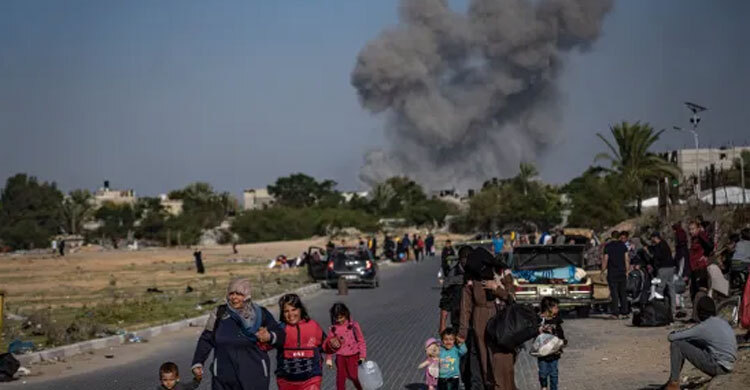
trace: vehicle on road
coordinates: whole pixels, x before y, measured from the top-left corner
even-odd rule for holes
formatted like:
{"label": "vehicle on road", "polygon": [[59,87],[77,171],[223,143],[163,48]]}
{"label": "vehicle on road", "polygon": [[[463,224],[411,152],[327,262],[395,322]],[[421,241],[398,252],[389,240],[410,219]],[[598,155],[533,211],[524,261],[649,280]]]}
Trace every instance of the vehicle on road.
{"label": "vehicle on road", "polygon": [[332,288],[337,288],[340,277],[346,280],[348,286],[361,286],[375,288],[379,286],[378,265],[369,250],[363,248],[353,247],[336,247],[330,254],[328,258],[326,276],[326,284]]}
{"label": "vehicle on road", "polygon": [[[561,309],[575,310],[578,317],[584,318],[589,316],[592,305],[599,303],[594,297],[593,282],[584,270],[584,245],[525,245],[514,248],[510,261],[514,276],[515,292],[516,300],[520,303],[539,305],[543,297],[549,296],[557,298],[560,302]],[[564,269],[570,270],[565,277],[560,277],[560,273],[554,271],[563,269],[562,274],[566,275]]]}

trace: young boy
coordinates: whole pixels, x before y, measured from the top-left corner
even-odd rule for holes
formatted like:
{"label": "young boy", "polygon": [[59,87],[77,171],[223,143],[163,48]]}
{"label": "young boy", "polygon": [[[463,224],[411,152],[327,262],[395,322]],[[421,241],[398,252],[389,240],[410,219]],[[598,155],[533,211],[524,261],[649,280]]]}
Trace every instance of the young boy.
{"label": "young boy", "polygon": [[[540,328],[540,333],[549,333],[561,339],[567,346],[567,342],[562,327],[563,321],[559,314],[559,300],[552,297],[544,297],[541,302],[540,306],[543,323]],[[540,356],[538,359],[539,379],[542,390],[558,390],[558,363],[563,351],[559,351],[547,356]]]}
{"label": "young boy", "polygon": [[441,334],[442,345],[440,348],[440,364],[437,390],[459,390],[459,380],[460,376],[459,363],[460,359],[467,351],[465,343],[462,343],[456,348],[456,339],[457,333],[455,329],[448,327]]}
{"label": "young boy", "polygon": [[161,365],[159,370],[160,384],[157,388],[157,390],[193,390],[198,388],[200,383],[195,377],[190,383],[180,383],[178,366],[172,362],[166,362]]}

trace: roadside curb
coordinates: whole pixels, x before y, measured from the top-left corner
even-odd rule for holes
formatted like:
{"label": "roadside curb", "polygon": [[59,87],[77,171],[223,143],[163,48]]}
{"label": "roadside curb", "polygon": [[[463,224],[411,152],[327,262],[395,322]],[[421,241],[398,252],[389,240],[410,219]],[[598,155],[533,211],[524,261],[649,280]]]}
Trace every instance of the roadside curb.
{"label": "roadside curb", "polygon": [[[118,335],[85,341],[22,355],[13,355],[18,359],[22,366],[28,366],[28,365],[45,361],[52,361],[63,360],[74,356],[92,351],[125,344],[128,338],[135,336],[148,339],[161,334],[180,330],[191,327],[200,327],[204,326],[209,314],[199,316],[135,331],[122,335]],[[321,290],[321,283],[312,283],[296,289],[290,292],[301,296],[305,296]],[[264,306],[273,304],[277,304],[279,298],[286,293],[282,293],[271,297],[256,301],[257,304]]]}

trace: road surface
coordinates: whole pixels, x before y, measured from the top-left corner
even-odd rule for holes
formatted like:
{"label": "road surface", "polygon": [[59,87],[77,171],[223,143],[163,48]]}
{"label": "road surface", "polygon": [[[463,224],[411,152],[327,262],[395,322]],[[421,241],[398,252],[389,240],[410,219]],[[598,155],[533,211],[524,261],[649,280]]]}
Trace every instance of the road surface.
{"label": "road surface", "polygon": [[[430,337],[434,337],[438,323],[437,304],[440,296],[436,281],[438,259],[429,259],[418,264],[412,263],[381,269],[381,287],[377,289],[349,289],[349,296],[337,296],[336,291],[326,290],[304,299],[311,316],[325,328],[330,324],[328,310],[334,302],[341,301],[349,306],[355,319],[360,322],[368,344],[368,358],[376,361],[381,366],[385,381],[384,389],[422,389],[422,371],[415,367],[424,359],[423,342]],[[2,384],[0,388],[34,390],[41,389],[72,390],[101,388],[114,389],[150,389],[156,387],[159,364],[169,360],[176,362],[181,369],[183,378],[187,377],[198,331],[191,329],[151,341],[147,344],[126,346],[114,351],[115,359],[106,359],[99,353],[89,358],[93,363],[71,361],[55,364],[64,366],[58,375],[52,367],[34,366],[31,370],[48,372],[37,377],[27,378],[25,383]],[[632,371],[640,358],[621,358],[614,355],[624,348],[618,347],[616,351],[606,352],[606,345],[618,337],[634,337],[631,332],[643,332],[625,326],[623,322],[597,319],[579,320],[572,318],[565,321],[566,335],[571,342],[560,363],[561,389],[633,389],[656,383],[665,378],[666,361],[663,347],[658,352],[664,360],[663,366],[638,368],[638,376],[625,373],[624,367]],[[516,363],[516,380],[520,390],[538,389],[536,361],[526,352],[521,352]],[[325,370],[323,389],[334,389],[335,372]],[[200,389],[209,389],[210,378],[206,378]]]}

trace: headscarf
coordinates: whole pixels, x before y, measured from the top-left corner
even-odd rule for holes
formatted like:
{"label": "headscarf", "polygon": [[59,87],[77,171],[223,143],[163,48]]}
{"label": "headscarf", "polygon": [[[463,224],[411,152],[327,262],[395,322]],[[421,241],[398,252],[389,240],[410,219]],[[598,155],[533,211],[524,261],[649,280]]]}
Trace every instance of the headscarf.
{"label": "headscarf", "polygon": [[[231,281],[230,282],[227,289],[227,307],[229,311],[236,314],[238,318],[240,318],[245,328],[250,328],[254,323],[256,319],[255,316],[255,311],[253,308],[251,298],[251,285],[249,279],[238,278]],[[228,296],[233,292],[245,295],[245,301],[241,309],[237,309],[233,308]]]}

